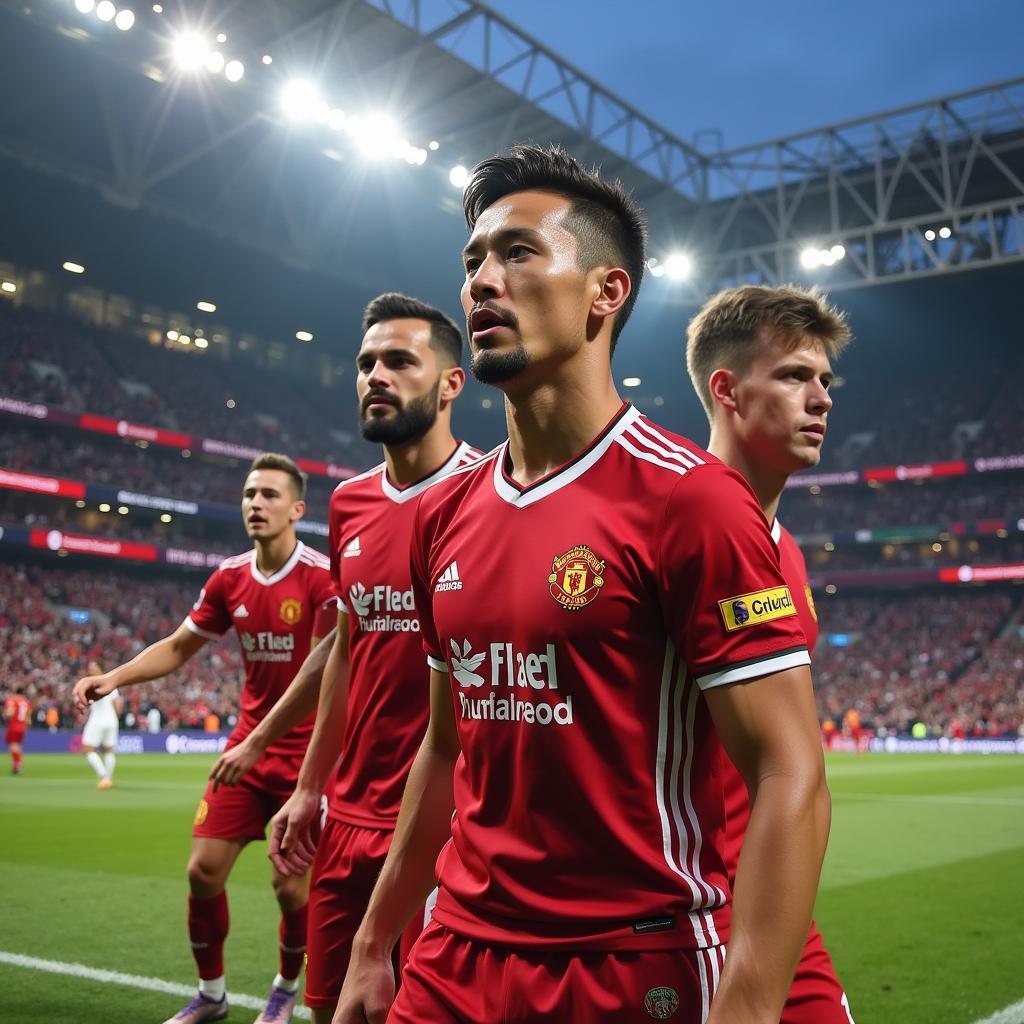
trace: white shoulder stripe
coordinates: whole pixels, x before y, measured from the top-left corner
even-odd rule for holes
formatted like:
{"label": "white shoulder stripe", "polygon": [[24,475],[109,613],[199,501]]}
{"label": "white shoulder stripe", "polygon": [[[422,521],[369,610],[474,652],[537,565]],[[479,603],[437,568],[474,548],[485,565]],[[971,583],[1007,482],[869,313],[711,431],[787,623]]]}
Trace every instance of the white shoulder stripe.
{"label": "white shoulder stripe", "polygon": [[646,450],[658,455],[667,461],[677,462],[687,468],[694,468],[696,463],[678,452],[669,449],[637,429],[635,425],[627,428],[627,432],[633,441]]}
{"label": "white shoulder stripe", "polygon": [[680,464],[667,462],[658,457],[654,453],[640,449],[623,435],[619,435],[614,441],[636,457],[659,467],[676,473],[681,476],[686,475],[687,469]]}
{"label": "white shoulder stripe", "polygon": [[637,426],[641,427],[651,436],[670,449],[684,456],[696,464],[705,464],[705,460],[689,449],[670,440],[645,417],[640,417],[636,422]]}
{"label": "white shoulder stripe", "polygon": [[386,463],[382,463],[355,476],[346,479],[339,482],[335,488],[335,492],[347,485],[363,480],[368,479],[384,471],[386,467]]}

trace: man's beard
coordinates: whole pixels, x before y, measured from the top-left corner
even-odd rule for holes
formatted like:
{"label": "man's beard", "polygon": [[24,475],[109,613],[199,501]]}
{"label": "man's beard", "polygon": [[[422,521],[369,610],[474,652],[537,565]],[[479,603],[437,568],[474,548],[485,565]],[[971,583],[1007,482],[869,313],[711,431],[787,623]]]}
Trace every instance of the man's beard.
{"label": "man's beard", "polygon": [[496,385],[509,381],[523,372],[530,364],[530,358],[523,344],[518,344],[513,349],[500,352],[488,350],[479,350],[472,355],[471,370],[476,379],[485,384]]}
{"label": "man's beard", "polygon": [[389,417],[373,418],[361,417],[360,428],[363,438],[368,441],[388,445],[399,445],[419,439],[435,424],[438,412],[439,378],[430,392],[416,399],[411,400],[403,407],[396,406],[394,414]]}

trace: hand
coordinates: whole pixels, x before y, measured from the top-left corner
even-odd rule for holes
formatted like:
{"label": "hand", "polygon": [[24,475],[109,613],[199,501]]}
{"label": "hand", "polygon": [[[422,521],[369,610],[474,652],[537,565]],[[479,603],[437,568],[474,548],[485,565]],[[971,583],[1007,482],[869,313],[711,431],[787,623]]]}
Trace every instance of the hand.
{"label": "hand", "polygon": [[73,691],[73,698],[77,707],[81,711],[87,711],[90,705],[100,698],[109,694],[117,687],[110,673],[83,677],[76,682]]}
{"label": "hand", "polygon": [[315,855],[321,805],[320,795],[297,789],[272,819],[268,856],[277,870],[283,875],[303,875],[309,867]]}
{"label": "hand", "polygon": [[332,1024],[384,1024],[396,994],[396,986],[393,963],[390,954],[359,953],[354,941],[350,962]]}
{"label": "hand", "polygon": [[263,751],[250,741],[250,736],[222,754],[213,767],[209,777],[213,783],[214,792],[219,785],[236,786],[261,758]]}

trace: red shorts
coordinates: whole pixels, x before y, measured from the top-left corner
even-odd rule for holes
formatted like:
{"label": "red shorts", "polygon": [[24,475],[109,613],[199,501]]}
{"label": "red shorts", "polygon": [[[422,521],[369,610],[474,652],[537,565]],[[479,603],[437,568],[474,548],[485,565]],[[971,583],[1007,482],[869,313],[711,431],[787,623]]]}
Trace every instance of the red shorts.
{"label": "red shorts", "polygon": [[293,792],[303,757],[302,753],[287,756],[271,754],[264,757],[246,774],[237,786],[219,786],[215,792],[212,783],[208,783],[194,819],[193,836],[245,842],[266,839],[266,825]]}
{"label": "red shorts", "polygon": [[812,921],[807,941],[797,968],[780,1024],[854,1024],[848,1001],[820,933]]}
{"label": "red shorts", "polygon": [[25,724],[20,723],[18,724],[9,724],[6,730],[5,737],[5,741],[8,746],[12,744],[21,744],[23,740],[26,730]]}
{"label": "red shorts", "polygon": [[[350,959],[352,939],[364,916],[370,897],[391,843],[394,831],[365,828],[328,818],[313,862],[309,897],[305,1002],[311,1008],[333,1007],[337,1003]],[[395,970],[398,977],[408,951],[424,927],[418,914],[408,927],[395,951]]]}
{"label": "red shorts", "polygon": [[670,1020],[695,1024],[706,1018],[724,960],[724,946],[703,950],[681,950],[590,952],[580,954],[486,946],[461,937],[433,921],[424,931],[405,968],[402,986],[387,1019],[388,1024],[532,1024],[539,1021],[565,1022],[580,1021],[589,1024],[649,1024],[653,1020]]}

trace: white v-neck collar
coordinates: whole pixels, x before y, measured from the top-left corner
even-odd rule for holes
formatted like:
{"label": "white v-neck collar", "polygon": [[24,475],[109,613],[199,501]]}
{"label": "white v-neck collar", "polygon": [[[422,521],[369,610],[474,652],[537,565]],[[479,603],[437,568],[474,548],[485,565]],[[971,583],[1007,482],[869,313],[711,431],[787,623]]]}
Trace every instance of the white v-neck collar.
{"label": "white v-neck collar", "polygon": [[579,455],[537,482],[524,489],[518,488],[505,477],[504,468],[508,445],[508,440],[499,448],[493,469],[493,484],[497,495],[507,503],[519,508],[527,507],[578,479],[600,460],[619,436],[642,415],[635,407],[628,405],[610,423],[592,444]]}
{"label": "white v-neck collar", "polygon": [[250,567],[252,578],[264,586],[269,586],[285,578],[299,561],[301,553],[305,546],[302,541],[297,541],[294,551],[284,565],[271,576],[266,576],[259,571],[257,564],[257,559],[255,546],[251,554]]}
{"label": "white v-neck collar", "polygon": [[471,447],[465,442],[459,442],[454,452],[440,467],[428,476],[400,489],[388,479],[386,462],[381,467],[381,489],[384,495],[394,502],[400,504],[408,501],[422,493],[429,487],[448,474],[452,469],[456,467],[461,459]]}

